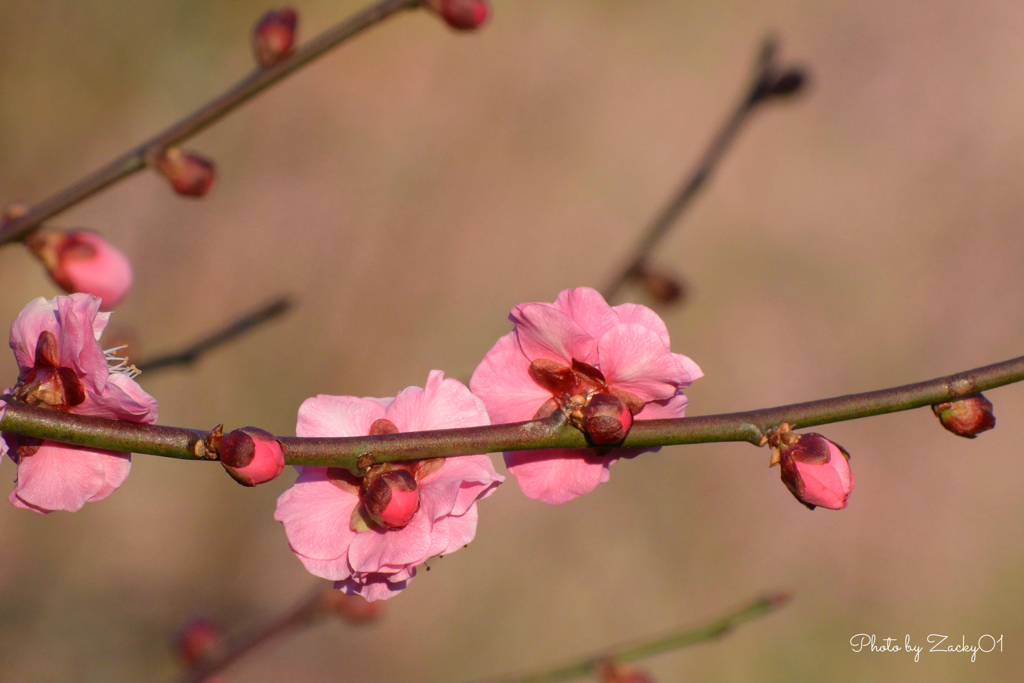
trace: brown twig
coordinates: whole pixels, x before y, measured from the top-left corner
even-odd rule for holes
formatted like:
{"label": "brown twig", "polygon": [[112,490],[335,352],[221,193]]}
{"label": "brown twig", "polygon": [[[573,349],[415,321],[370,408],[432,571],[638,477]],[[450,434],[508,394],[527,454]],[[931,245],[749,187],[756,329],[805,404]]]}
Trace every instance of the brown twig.
{"label": "brown twig", "polygon": [[193,364],[203,355],[237,338],[251,330],[282,315],[294,307],[293,301],[288,296],[281,296],[273,301],[232,321],[220,329],[194,342],[183,349],[139,362],[135,365],[140,372],[150,373],[176,366]]}
{"label": "brown twig", "polygon": [[627,263],[602,291],[605,299],[612,300],[629,280],[642,274],[648,258],[658,243],[678,220],[692,200],[705,185],[728,148],[751,115],[762,103],[796,92],[802,86],[805,76],[801,70],[793,68],[781,69],[775,60],[776,42],[770,38],[765,40],[755,64],[755,73],[744,95],[713,139],[696,166],[644,231]]}
{"label": "brown twig", "polygon": [[145,168],[167,149],[197,134],[261,92],[348,39],[401,11],[420,6],[420,0],[382,0],[329,29],[304,44],[289,56],[269,67],[259,67],[231,88],[163,131],[64,189],[32,206],[23,214],[0,227],[0,245],[21,239],[45,221],[67,210],[104,189]]}

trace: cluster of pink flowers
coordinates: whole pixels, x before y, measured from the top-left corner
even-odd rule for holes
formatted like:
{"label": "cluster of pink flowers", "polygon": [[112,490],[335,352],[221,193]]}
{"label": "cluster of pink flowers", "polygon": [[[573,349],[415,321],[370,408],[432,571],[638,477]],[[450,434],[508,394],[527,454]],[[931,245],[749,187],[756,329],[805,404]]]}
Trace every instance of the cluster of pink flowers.
{"label": "cluster of pink flowers", "polygon": [[[554,449],[505,453],[505,463],[527,497],[558,505],[590,492],[609,478],[609,467],[620,458],[634,457],[644,449],[621,447],[635,420],[682,417],[688,401],[682,391],[703,374],[688,357],[671,352],[667,327],[651,309],[631,303],[610,307],[596,290],[580,288],[561,292],[554,303],[525,303],[511,309],[512,331],[497,341],[475,371],[469,387],[434,370],[423,388],[411,387],[388,399],[322,395],[306,400],[299,410],[296,432],[300,437],[347,437],[456,428],[543,419],[558,413],[585,434],[592,447],[581,451]],[[372,600],[387,599],[405,588],[428,558],[454,552],[475,538],[479,500],[491,495],[503,480],[485,454],[375,465],[357,475],[343,468],[299,466],[296,483],[279,497],[275,518],[282,522],[292,550],[311,574],[335,581],[338,589]],[[149,423],[156,421],[156,402],[137,385],[124,361],[101,349],[97,341],[108,320],[97,297],[77,294],[29,303],[11,328],[11,343],[21,371],[16,385],[7,391],[11,399],[57,411]],[[63,445],[5,433],[0,446],[19,466],[12,504],[37,511],[73,510],[110,495],[128,476],[131,455]],[[842,508],[854,484],[845,452],[819,435],[795,435],[784,425],[770,437],[786,485],[805,505]],[[249,426],[218,438],[222,464],[237,481],[250,486],[274,479],[283,471],[286,455],[275,436]]]}

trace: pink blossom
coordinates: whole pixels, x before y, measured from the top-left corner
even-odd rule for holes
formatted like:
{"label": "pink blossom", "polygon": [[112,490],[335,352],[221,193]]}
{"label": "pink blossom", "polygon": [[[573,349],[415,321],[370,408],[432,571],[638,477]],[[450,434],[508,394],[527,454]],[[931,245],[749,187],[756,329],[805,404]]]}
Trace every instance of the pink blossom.
{"label": "pink blossom", "polygon": [[839,446],[817,433],[794,434],[790,432],[777,447],[772,461],[781,464],[781,477],[784,484],[799,501],[812,510],[818,506],[830,509],[844,509],[854,485],[854,480],[848,461],[849,455]]}
{"label": "pink blossom", "polygon": [[[108,322],[110,313],[99,313],[100,299],[85,293],[49,300],[40,298],[30,302],[12,324],[10,342],[20,369],[18,383],[8,391],[15,400],[52,410],[141,423],[154,423],[157,418],[157,403],[129,376],[135,371],[101,349],[98,339]],[[104,499],[124,483],[130,471],[130,454],[68,445],[5,433],[3,438],[18,469],[15,487],[8,500],[16,506],[45,513],[57,510],[77,511],[86,503]],[[118,361],[112,368],[107,361]]]}
{"label": "pink blossom", "polygon": [[[292,550],[312,574],[335,581],[337,588],[372,601],[389,598],[401,591],[416,574],[416,568],[432,556],[449,554],[469,543],[476,536],[477,500],[489,496],[504,478],[497,474],[486,454],[374,466],[363,480],[340,468],[300,467],[295,485],[279,497],[275,518],[283,523]],[[424,388],[409,387],[390,399],[321,395],[306,400],[298,411],[297,435],[304,437],[339,437],[489,425],[486,408],[463,384],[432,370]]]}
{"label": "pink blossom", "polygon": [[[690,358],[670,351],[669,333],[663,321],[651,309],[633,303],[610,307],[598,292],[588,287],[562,291],[554,303],[522,303],[511,310],[512,332],[499,339],[475,371],[469,386],[483,401],[494,424],[533,420],[560,409],[586,429],[594,396],[615,397],[602,399],[601,413],[611,420],[623,403],[631,415],[620,414],[621,429],[610,429],[611,439],[599,440],[591,433],[594,444],[619,442],[634,419],[653,419],[682,417],[688,400],[680,391],[704,374]],[[561,504],[591,491],[609,478],[609,467],[621,457],[632,457],[649,449],[597,448],[584,451],[553,449],[505,452],[505,461],[526,496],[551,504]]]}

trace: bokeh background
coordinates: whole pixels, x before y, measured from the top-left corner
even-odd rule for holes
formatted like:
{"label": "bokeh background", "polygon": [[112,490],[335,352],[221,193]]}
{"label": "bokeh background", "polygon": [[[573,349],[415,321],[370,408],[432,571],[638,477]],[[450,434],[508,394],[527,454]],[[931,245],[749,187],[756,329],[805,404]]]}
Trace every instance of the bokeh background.
{"label": "bokeh background", "polygon": [[[161,423],[195,427],[256,425],[290,435],[300,401],[317,393],[389,396],[440,368],[464,378],[507,327],[506,311],[518,302],[552,300],[563,287],[605,284],[648,219],[685,174],[745,85],[760,39],[771,30],[782,39],[783,56],[811,69],[814,88],[798,100],[766,106],[745,129],[708,189],[656,255],[690,284],[686,306],[662,309],[676,350],[695,358],[707,375],[689,390],[692,415],[770,406],[916,381],[1020,355],[1024,341],[1024,5],[1008,2],[626,2],[495,0],[493,21],[476,35],[457,35],[424,13],[402,16],[340,48],[204,133],[188,146],[217,160],[220,185],[202,202],[179,199],[156,174],[141,174],[59,218],[54,224],[98,228],[132,258],[138,281],[111,328],[133,339],[133,358],[169,351],[282,292],[298,298],[299,309],[190,367],[139,378],[160,401]],[[850,451],[857,484],[847,511],[807,511],[782,487],[765,451],[743,444],[677,447],[617,465],[599,491],[557,509],[524,499],[512,479],[482,506],[477,539],[468,549],[432,563],[371,627],[329,622],[263,651],[227,672],[227,681],[467,680],[553,664],[615,644],[702,622],[771,589],[793,590],[792,605],[719,641],[649,660],[658,680],[1013,680],[1024,667],[1023,388],[991,391],[1000,427],[972,442],[945,433],[927,409],[827,427],[823,431]],[[216,466],[139,456],[123,489],[77,514],[39,515],[0,505],[0,681],[170,680],[179,671],[167,643],[182,620],[201,613],[240,633],[292,604],[317,583],[292,555],[272,509],[294,474],[252,491],[238,486]],[[252,1],[8,0],[0,3],[0,192],[3,200],[39,200],[199,105],[251,68],[247,31],[266,6]],[[1004,635],[1004,651],[985,655],[852,653],[848,640],[859,632],[922,642],[934,632],[975,643],[981,634]],[[0,321],[7,326],[29,299],[58,293],[25,249],[0,249]],[[309,37],[362,5],[353,1],[300,0],[301,33]],[[0,374],[5,386],[17,375],[12,357],[2,358]],[[634,287],[622,298],[655,305]],[[5,460],[0,480],[12,481],[15,467]]]}

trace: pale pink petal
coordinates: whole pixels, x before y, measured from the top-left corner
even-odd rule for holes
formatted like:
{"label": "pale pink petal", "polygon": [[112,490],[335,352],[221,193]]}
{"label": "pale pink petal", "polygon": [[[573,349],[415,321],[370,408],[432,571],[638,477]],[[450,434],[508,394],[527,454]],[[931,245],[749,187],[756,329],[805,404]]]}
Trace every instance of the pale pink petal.
{"label": "pale pink petal", "polygon": [[93,321],[93,330],[94,338],[98,341],[108,324],[111,314],[110,312],[98,312]]}
{"label": "pale pink petal", "polygon": [[448,546],[438,554],[444,555],[452,553],[469,544],[475,537],[478,518],[478,509],[477,505],[472,505],[463,515],[448,517],[449,529],[449,537]]}
{"label": "pale pink petal", "polygon": [[358,503],[358,497],[334,485],[326,478],[326,468],[305,467],[293,486],[282,494],[278,499],[274,518],[283,523],[290,544],[297,554],[313,559],[332,560],[343,556],[356,534],[350,527],[351,514]]}
{"label": "pale pink petal", "polygon": [[97,451],[103,467],[104,479],[103,485],[98,492],[89,498],[87,502],[95,502],[106,498],[123,484],[130,473],[131,467],[131,454],[109,451]]}
{"label": "pale pink petal", "polygon": [[442,554],[449,547],[450,531],[450,518],[446,515],[444,518],[434,521],[431,531],[430,546],[428,553],[428,557],[433,557]]}
{"label": "pale pink petal", "polygon": [[425,477],[421,483],[421,507],[432,519],[437,520],[443,515],[462,515],[476,500],[489,496],[504,479],[495,470],[489,457],[484,455],[474,455],[447,458],[441,468]]}
{"label": "pale pink petal", "polygon": [[683,393],[679,393],[666,400],[648,402],[644,407],[635,417],[636,420],[668,419],[673,418],[683,417],[688,403],[687,397]]}
{"label": "pale pink petal", "polygon": [[598,340],[606,333],[619,324],[619,317],[616,313],[616,309],[609,306],[601,294],[592,288],[583,287],[561,291],[554,302],[555,307],[565,313],[594,339]]}
{"label": "pale pink petal", "polygon": [[393,575],[378,573],[362,574],[343,581],[336,582],[334,587],[350,595],[359,595],[370,602],[392,598],[406,588],[409,582],[415,575],[414,569],[410,576],[401,579],[395,578],[400,575]]}
{"label": "pale pink petal", "polygon": [[472,394],[466,386],[454,379],[445,379],[443,371],[435,370],[430,372],[425,388],[410,387],[400,392],[386,412],[386,417],[394,423],[401,432],[412,432],[478,426],[490,424],[487,411],[482,400]]}
{"label": "pale pink petal", "polygon": [[101,300],[97,297],[87,294],[78,293],[56,298],[57,314],[60,325],[60,331],[57,337],[60,349],[60,364],[74,369],[87,389],[99,394],[105,385],[109,374],[108,362],[94,334],[94,321],[99,311]]}
{"label": "pale pink petal", "polygon": [[510,317],[516,326],[515,333],[525,356],[531,361],[539,359],[555,360],[569,365],[573,359],[596,366],[598,362],[598,354],[597,341],[567,315],[550,304],[539,303],[521,304],[514,308]]}
{"label": "pale pink petal", "polygon": [[528,498],[555,505],[562,504],[594,490],[601,481],[603,473],[607,466],[604,458],[581,455],[579,451],[556,449],[507,452],[504,457],[509,471],[516,479],[522,491]]}
{"label": "pale pink petal", "polygon": [[471,392],[483,400],[492,423],[497,424],[531,420],[542,405],[551,398],[551,394],[539,386],[529,375],[530,362],[519,348],[514,331],[500,338],[475,370],[470,382]]}
{"label": "pale pink petal", "polygon": [[20,500],[36,511],[45,512],[59,510],[76,511],[104,488],[106,481],[103,461],[99,453],[74,446],[45,441],[34,455],[20,459],[16,484],[11,496]]}
{"label": "pale pink petal", "polygon": [[666,350],[670,348],[670,339],[668,330],[663,320],[651,308],[633,303],[626,303],[613,307],[621,324],[637,324],[649,329],[657,334],[664,344]]}
{"label": "pale pink petal", "polygon": [[[847,460],[840,450],[831,442],[826,440],[830,451],[830,460],[829,465],[837,472],[842,489],[848,494],[852,491],[854,482],[851,469]],[[2,418],[2,412],[0,412],[0,418]]]}
{"label": "pale pink petal", "polygon": [[154,424],[158,417],[158,405],[156,399],[143,390],[134,380],[121,373],[112,373],[100,394],[87,394],[85,402],[74,408],[73,413],[140,423]]}
{"label": "pale pink petal", "polygon": [[298,411],[296,434],[301,437],[351,437],[367,435],[373,422],[385,417],[385,409],[379,400],[346,396],[319,395],[305,400]]}
{"label": "pale pink petal", "polygon": [[796,466],[805,487],[804,492],[800,499],[806,503],[830,509],[841,509],[846,507],[846,498],[840,478],[836,470],[828,464],[822,465],[813,465],[797,462]]}
{"label": "pale pink petal", "polygon": [[56,314],[57,307],[54,301],[40,297],[28,303],[11,325],[10,336],[10,346],[14,352],[19,367],[25,368],[34,366],[35,360],[35,352],[39,336],[45,331],[51,331],[56,337],[59,333],[59,325]]}
{"label": "pale pink petal", "polygon": [[600,341],[600,367],[610,387],[630,392],[646,402],[667,399],[674,395],[679,386],[688,386],[689,378],[682,373],[677,360],[664,346],[656,333],[639,324],[621,325],[608,333]]}
{"label": "pale pink petal", "polygon": [[292,550],[300,561],[309,572],[315,576],[329,580],[337,581],[346,579],[351,576],[352,572],[348,562],[347,553],[335,559],[318,559],[310,558],[297,551],[292,546]]}
{"label": "pale pink petal", "polygon": [[681,384],[681,386],[686,386],[697,380],[704,376],[704,373],[696,363],[686,356],[681,354],[673,354],[673,355],[680,367],[682,376],[686,377],[686,384]]}
{"label": "pale pink petal", "polygon": [[404,528],[395,530],[376,529],[359,533],[352,539],[349,550],[349,562],[355,572],[376,572],[387,566],[397,567],[405,565],[418,565],[427,559],[429,555],[432,520],[425,514],[418,511]]}

